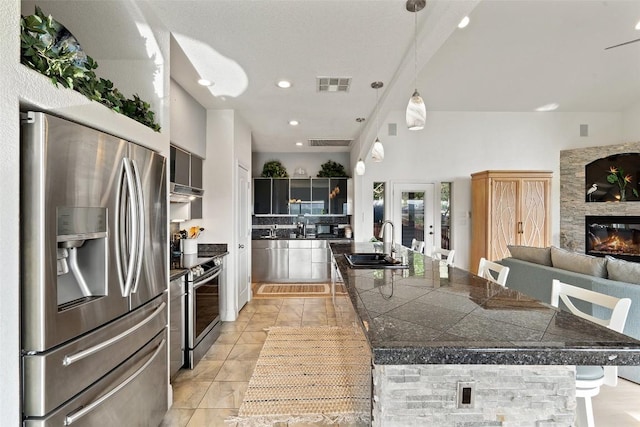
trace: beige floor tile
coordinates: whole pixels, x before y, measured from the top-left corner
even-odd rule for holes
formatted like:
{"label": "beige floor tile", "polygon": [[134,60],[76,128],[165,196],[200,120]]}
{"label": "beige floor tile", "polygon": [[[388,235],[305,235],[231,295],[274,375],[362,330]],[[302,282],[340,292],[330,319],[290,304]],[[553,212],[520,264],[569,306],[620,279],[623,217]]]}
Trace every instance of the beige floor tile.
{"label": "beige floor tile", "polygon": [[322,312],[309,312],[309,313],[305,311],[302,318],[302,323],[312,322],[314,321],[327,322],[327,317],[326,313]]}
{"label": "beige floor tile", "polygon": [[262,298],[258,299],[254,299],[249,303],[255,306],[267,306],[271,305],[280,307],[283,303],[283,299],[281,298]]}
{"label": "beige floor tile", "polygon": [[302,311],[301,309],[299,313],[295,312],[289,312],[283,309],[278,315],[276,322],[277,321],[294,321],[298,320],[298,321],[302,319]]}
{"label": "beige floor tile", "polygon": [[224,362],[219,360],[209,360],[201,359],[193,370],[186,369],[182,369],[174,381],[176,383],[181,383],[185,381],[193,381],[200,382],[213,381]]}
{"label": "beige floor tile", "polygon": [[207,352],[203,358],[207,360],[213,360],[224,361],[234,346],[233,344],[222,344],[214,343],[211,347]]}
{"label": "beige floor tile", "polygon": [[274,312],[272,313],[255,313],[251,320],[251,322],[262,322],[274,324],[277,318],[278,314],[278,312]]}
{"label": "beige floor tile", "polygon": [[261,344],[261,345],[265,342],[267,335],[267,331],[244,331],[240,336],[236,344],[236,345],[241,344]]}
{"label": "beige floor tile", "polygon": [[238,409],[242,402],[243,398],[248,386],[248,382],[216,382],[218,381],[212,383],[207,392],[200,403],[199,408],[216,408],[220,409],[225,408],[234,409]]}
{"label": "beige floor tile", "polygon": [[212,382],[207,382],[185,381],[186,382],[176,383],[173,384],[173,398],[174,400],[171,409],[192,409],[197,408],[208,389],[211,383]]}
{"label": "beige floor tile", "polygon": [[616,387],[602,386],[599,394],[592,398],[595,426],[608,426],[623,427],[640,426],[640,385],[620,378]]}
{"label": "beige floor tile", "polygon": [[284,307],[289,306],[304,305],[306,298],[285,298],[284,297],[282,306]]}
{"label": "beige floor tile", "polygon": [[211,409],[201,408],[203,409],[196,409],[187,426],[188,427],[234,427],[236,423],[225,423],[225,419],[232,416],[237,416],[237,409]]}
{"label": "beige floor tile", "polygon": [[244,331],[245,332],[256,332],[263,331],[274,325],[274,321],[251,321],[247,326]]}
{"label": "beige floor tile", "polygon": [[311,305],[309,306],[305,305],[304,307],[303,314],[312,313],[321,313],[326,314],[327,310],[325,306],[315,305]]}
{"label": "beige floor tile", "polygon": [[258,344],[236,344],[228,355],[227,360],[257,360],[263,345],[262,343]]}
{"label": "beige floor tile", "polygon": [[222,332],[241,332],[245,329],[249,322],[248,320],[244,321],[224,322],[222,322],[220,330]]}
{"label": "beige floor tile", "polygon": [[220,369],[214,381],[229,381],[248,382],[255,368],[256,360],[248,361],[236,361],[226,360]]}
{"label": "beige floor tile", "polygon": [[159,427],[185,427],[194,413],[194,409],[171,408],[165,415]]}
{"label": "beige floor tile", "polygon": [[301,319],[296,321],[294,320],[278,320],[275,325],[275,326],[282,327],[300,327],[302,322]]}
{"label": "beige floor tile", "polygon": [[327,326],[328,324],[327,320],[326,319],[324,320],[320,320],[304,321],[301,323],[301,327],[310,327]]}
{"label": "beige floor tile", "polygon": [[241,332],[221,332],[220,335],[215,342],[217,344],[235,344],[241,334]]}
{"label": "beige floor tile", "polygon": [[280,309],[279,316],[284,315],[296,315],[301,316],[303,313],[304,309],[304,305],[292,305],[288,306],[284,306]]}

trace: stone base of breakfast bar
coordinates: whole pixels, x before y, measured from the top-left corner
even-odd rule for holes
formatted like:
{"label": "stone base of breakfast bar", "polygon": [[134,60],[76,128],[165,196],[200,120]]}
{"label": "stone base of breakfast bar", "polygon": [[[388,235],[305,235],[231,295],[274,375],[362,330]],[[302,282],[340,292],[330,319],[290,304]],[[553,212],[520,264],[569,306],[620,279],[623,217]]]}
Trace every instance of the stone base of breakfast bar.
{"label": "stone base of breakfast bar", "polygon": [[[373,374],[374,394],[372,416],[373,426],[477,426],[571,426],[574,422],[576,404],[575,393],[575,370],[573,366],[549,366],[453,365],[374,365]],[[471,403],[459,405],[459,384],[471,387]]]}

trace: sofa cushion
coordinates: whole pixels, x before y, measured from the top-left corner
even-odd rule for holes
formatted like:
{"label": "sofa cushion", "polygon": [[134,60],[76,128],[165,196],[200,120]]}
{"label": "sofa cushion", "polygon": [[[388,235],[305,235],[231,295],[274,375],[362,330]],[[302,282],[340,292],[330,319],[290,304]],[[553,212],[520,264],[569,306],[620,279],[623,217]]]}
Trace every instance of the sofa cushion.
{"label": "sofa cushion", "polygon": [[544,248],[527,246],[507,245],[508,248],[513,258],[538,264],[548,266],[552,266],[551,255],[551,247]]}
{"label": "sofa cushion", "polygon": [[640,284],[640,264],[638,263],[630,262],[618,259],[610,256],[606,256],[607,262],[607,271],[609,279],[624,282],[636,284]]}
{"label": "sofa cushion", "polygon": [[601,258],[569,251],[551,246],[551,257],[553,267],[565,270],[588,275],[603,278],[607,278],[607,261],[605,258]]}

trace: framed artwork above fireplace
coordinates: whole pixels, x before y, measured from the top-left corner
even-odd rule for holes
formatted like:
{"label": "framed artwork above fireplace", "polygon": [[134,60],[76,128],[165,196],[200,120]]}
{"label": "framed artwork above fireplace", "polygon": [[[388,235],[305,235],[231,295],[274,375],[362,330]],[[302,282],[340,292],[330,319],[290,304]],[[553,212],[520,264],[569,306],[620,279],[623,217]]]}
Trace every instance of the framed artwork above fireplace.
{"label": "framed artwork above fireplace", "polygon": [[590,163],[585,166],[585,202],[609,202],[616,201],[620,202],[631,201],[640,201],[640,153],[621,153],[598,159]]}

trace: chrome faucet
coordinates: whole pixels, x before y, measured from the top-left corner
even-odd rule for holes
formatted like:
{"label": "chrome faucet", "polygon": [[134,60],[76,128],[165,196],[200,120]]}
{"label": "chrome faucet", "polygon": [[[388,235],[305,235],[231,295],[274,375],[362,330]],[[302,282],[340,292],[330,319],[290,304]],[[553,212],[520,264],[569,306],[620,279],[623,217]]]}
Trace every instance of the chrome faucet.
{"label": "chrome faucet", "polygon": [[382,224],[378,238],[382,238],[384,243],[384,237],[385,225],[389,224],[391,227],[390,251],[389,255],[393,258],[394,246],[393,242],[394,234],[394,225],[392,221],[390,220],[385,220]]}

